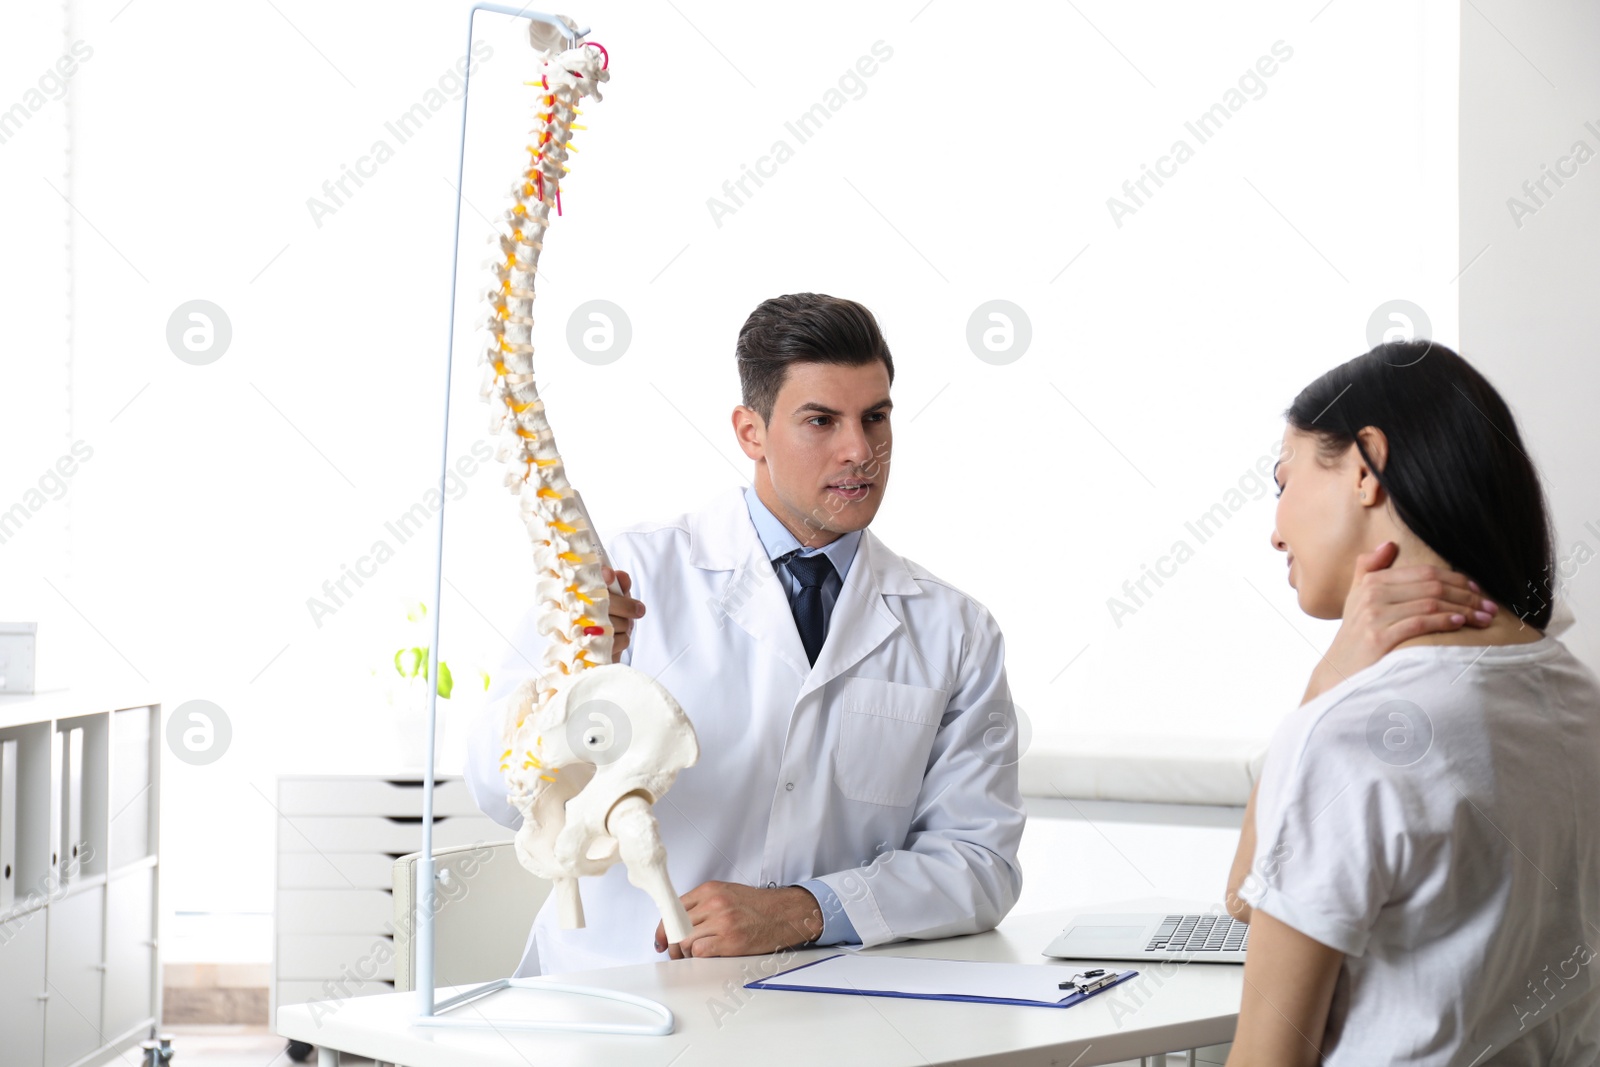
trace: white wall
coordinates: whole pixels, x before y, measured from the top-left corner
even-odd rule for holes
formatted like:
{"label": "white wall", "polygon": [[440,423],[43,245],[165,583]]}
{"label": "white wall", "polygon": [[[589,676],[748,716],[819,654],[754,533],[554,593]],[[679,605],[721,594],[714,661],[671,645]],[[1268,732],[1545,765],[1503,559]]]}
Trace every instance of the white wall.
{"label": "white wall", "polygon": [[[67,155],[69,97],[83,66],[71,52],[74,36],[60,6],[30,5],[8,15],[0,46],[0,200],[7,204],[5,244],[0,252],[0,293],[4,293],[4,344],[0,348],[0,618],[34,620],[38,611],[67,612],[59,595],[38,579],[46,574],[60,587],[70,578],[71,562],[64,536],[78,494],[72,492],[79,465],[70,448],[75,440],[69,391],[68,246],[74,234],[67,198],[73,195]],[[56,648],[43,655],[40,668],[59,677],[66,668],[64,649]]]}
{"label": "white wall", "polygon": [[1029,822],[1018,854],[1025,880],[1014,912],[1019,915],[1114,901],[1162,897],[1201,902],[1222,900],[1243,817],[1243,808],[1194,805],[1151,804],[1031,797],[1025,798]]}
{"label": "white wall", "polygon": [[[1300,618],[1268,540],[1272,497],[1249,475],[1280,435],[1279,412],[1313,375],[1363,350],[1373,309],[1397,297],[1425,306],[1440,340],[1456,342],[1456,6],[1442,1],[1198,5],[825,3],[793,9],[702,0],[674,5],[599,0],[576,12],[611,50],[615,80],[587,120],[544,263],[541,382],[571,470],[601,524],[615,526],[692,507],[747,473],[725,425],[738,393],[730,353],[739,322],[762,297],[805,288],[853,296],[876,308],[897,357],[898,463],[878,531],[890,544],[986,601],[1007,631],[1014,691],[1040,735],[1101,729],[1262,736],[1297,697],[1328,629]],[[70,611],[43,582],[57,571],[42,526],[3,546],[4,613],[42,619],[41,642],[74,650],[83,677],[153,682],[169,704],[214,700],[232,721],[230,751],[208,767],[169,761],[164,899],[181,911],[268,910],[274,773],[392,766],[394,713],[375,678],[408,635],[402,604],[428,595],[430,546],[386,530],[433,485],[450,275],[458,104],[448,102],[402,145],[385,126],[436,88],[466,49],[462,4],[229,6],[87,0],[76,17],[96,56],[79,74],[78,207],[95,228],[78,233],[77,430],[96,450],[72,485]],[[462,679],[474,659],[490,660],[528,566],[513,505],[486,471],[453,503],[444,649]],[[580,363],[561,341],[571,311],[593,297],[621,304],[633,323],[631,349],[607,367]],[[234,332],[227,353],[206,367],[181,362],[166,344],[168,317],[194,298],[221,305]],[[968,348],[968,317],[992,298],[1017,303],[1031,320],[1032,344],[1013,364],[992,366]],[[786,129],[879,42],[892,52],[804,145]],[[1204,145],[1185,129],[1280,43],[1292,52]],[[1119,227],[1106,202],[1182,138],[1194,154]],[[718,225],[706,201],[785,138],[794,156]],[[307,602],[384,539],[397,551],[334,614],[315,620]],[[1115,620],[1107,602],[1184,538],[1196,553],[1130,615]],[[384,138],[395,151],[334,212],[315,219],[307,203]],[[50,448],[5,463],[4,500],[16,499]],[[469,454],[482,417],[464,395],[449,455]],[[1239,506],[1203,546],[1184,525],[1217,504]],[[465,239],[480,239],[497,203],[463,210]],[[463,300],[483,284],[478,255],[463,262]],[[511,71],[526,58],[498,50],[485,70]],[[7,385],[38,390],[7,355]]]}
{"label": "white wall", "polygon": [[1600,12],[1592,4],[1503,2],[1464,5],[1462,14],[1460,218],[1462,263],[1472,262],[1460,279],[1462,348],[1506,394],[1534,460],[1543,473],[1557,528],[1555,588],[1577,615],[1577,623],[1562,639],[1592,666],[1600,666],[1600,583],[1593,560],[1600,557],[1600,493],[1593,468],[1600,441],[1594,406],[1600,398],[1600,255],[1594,242],[1600,226],[1600,73],[1593,48],[1600,39]]}

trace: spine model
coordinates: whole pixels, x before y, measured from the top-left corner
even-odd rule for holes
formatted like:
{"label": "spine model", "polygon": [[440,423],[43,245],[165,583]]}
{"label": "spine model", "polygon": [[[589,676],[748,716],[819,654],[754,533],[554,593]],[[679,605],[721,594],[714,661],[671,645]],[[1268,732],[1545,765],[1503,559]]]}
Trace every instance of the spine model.
{"label": "spine model", "polygon": [[514,201],[505,214],[493,268],[497,284],[487,291],[489,341],[481,396],[490,406],[490,432],[499,434],[498,458],[507,465],[506,486],[517,498],[533,546],[538,629],[548,640],[537,676],[520,684],[507,702],[497,754],[510,802],[524,817],[515,839],[518,858],[532,872],[553,882],[553,895],[563,928],[585,926],[577,880],[624,861],[630,882],[649,894],[661,912],[670,942],[690,936],[690,923],[666,871],[666,856],[652,808],[682,770],[698,760],[698,748],[692,724],[668,691],[642,672],[614,661],[604,554],[580,497],[570,484],[535,384],[532,341],[536,271],[553,210],[561,213],[561,186],[581,101],[600,98],[600,85],[608,80],[609,55],[592,42],[560,51],[534,29],[534,47],[542,49],[539,78],[532,82],[537,119],[528,148],[529,162],[512,189]]}
{"label": "spine model", "polygon": [[600,99],[599,85],[608,79],[608,57],[599,45],[588,45],[543,57],[539,80],[527,83],[537,91],[537,124],[531,132],[528,167],[512,189],[514,204],[506,211],[503,229],[497,236],[501,256],[492,266],[499,284],[488,291],[490,343],[482,358],[487,367],[482,395],[491,406],[490,431],[501,434],[497,457],[509,466],[504,483],[520,499],[522,515],[532,540],[538,574],[537,599],[544,608],[540,629],[550,640],[543,664],[545,676],[552,679],[612,661],[612,630],[608,620],[608,591],[602,576],[604,558],[580,497],[569,483],[535,383],[532,340],[536,271],[552,212],[560,213],[560,185],[572,147],[578,103],[589,96]]}

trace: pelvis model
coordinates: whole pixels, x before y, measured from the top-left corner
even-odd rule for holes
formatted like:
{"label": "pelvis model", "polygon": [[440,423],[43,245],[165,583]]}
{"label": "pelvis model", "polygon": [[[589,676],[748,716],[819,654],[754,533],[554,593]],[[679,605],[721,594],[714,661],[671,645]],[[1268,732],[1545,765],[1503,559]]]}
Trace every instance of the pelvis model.
{"label": "pelvis model", "polygon": [[498,283],[487,291],[489,340],[482,396],[491,406],[490,430],[499,434],[498,458],[507,465],[506,486],[520,498],[520,510],[533,544],[540,632],[549,638],[538,676],[520,683],[508,701],[500,761],[511,803],[524,817],[515,841],[518,858],[532,872],[552,881],[563,928],[585,926],[577,878],[602,873],[620,858],[631,883],[651,895],[661,913],[670,943],[687,937],[691,925],[670,880],[652,806],[698,757],[698,743],[688,718],[666,689],[643,672],[613,661],[613,630],[608,617],[609,590],[602,576],[605,556],[578,493],[571,487],[535,384],[532,337],[536,270],[553,210],[559,217],[561,188],[581,102],[601,99],[600,86],[609,79],[609,58],[602,45],[587,43],[560,51],[564,42],[549,26],[534,22],[531,37],[541,57],[532,89],[537,114],[526,168],[513,187],[514,200],[498,229],[499,256],[492,264]]}

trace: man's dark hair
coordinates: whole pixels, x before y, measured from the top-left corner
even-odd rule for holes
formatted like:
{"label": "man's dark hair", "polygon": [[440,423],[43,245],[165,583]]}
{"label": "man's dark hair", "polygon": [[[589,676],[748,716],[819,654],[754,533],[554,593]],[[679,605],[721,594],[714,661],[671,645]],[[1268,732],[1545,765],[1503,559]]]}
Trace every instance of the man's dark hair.
{"label": "man's dark hair", "polygon": [[[1528,456],[1511,411],[1495,388],[1461,356],[1435,341],[1385,343],[1323,375],[1299,393],[1285,415],[1291,427],[1319,438],[1319,452],[1329,459],[1355,444],[1407,527],[1456,570],[1477,581],[1486,593],[1535,628],[1545,629],[1552,615],[1555,582],[1551,525],[1538,473]],[[1387,462],[1379,472],[1357,435],[1367,425],[1382,431],[1388,440]]]}
{"label": "man's dark hair", "polygon": [[858,366],[881,360],[892,384],[894,372],[891,353],[872,313],[858,302],[822,294],[798,293],[771,298],[761,303],[749,316],[740,330],[736,350],[744,403],[770,424],[776,399],[791,364],[805,362]]}

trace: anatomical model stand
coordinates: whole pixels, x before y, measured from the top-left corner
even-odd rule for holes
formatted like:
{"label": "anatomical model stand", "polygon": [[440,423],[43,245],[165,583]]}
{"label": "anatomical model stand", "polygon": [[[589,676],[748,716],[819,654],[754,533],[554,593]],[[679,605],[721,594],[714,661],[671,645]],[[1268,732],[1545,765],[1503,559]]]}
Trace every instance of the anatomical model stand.
{"label": "anatomical model stand", "polygon": [[[513,187],[513,204],[505,211],[485,325],[490,333],[481,396],[490,406],[490,431],[499,434],[498,458],[507,465],[505,484],[517,497],[533,546],[539,631],[549,639],[538,676],[519,684],[506,703],[499,758],[511,803],[524,818],[514,843],[520,863],[553,883],[560,923],[569,930],[585,925],[577,878],[601,874],[620,858],[631,883],[650,895],[660,910],[669,942],[682,941],[692,927],[670,880],[652,806],[699,754],[693,727],[673,697],[649,675],[612,660],[613,635],[608,608],[610,592],[601,575],[607,561],[581,499],[568,480],[534,381],[532,335],[537,264],[552,217],[561,213],[561,186],[582,101],[601,99],[600,86],[609,79],[609,54],[567,19],[482,3],[474,8],[530,18],[530,40],[541,55],[535,79],[526,83],[537,98],[527,166]],[[501,979],[434,1004],[431,830],[434,703],[430,692],[428,771],[416,916],[418,1024],[671,1034],[673,1014],[660,1004],[627,994],[529,979]],[[601,1024],[437,1014],[508,987],[577,992],[645,1007],[663,1020],[662,1024]],[[436,580],[432,659],[438,646],[438,585]]]}

